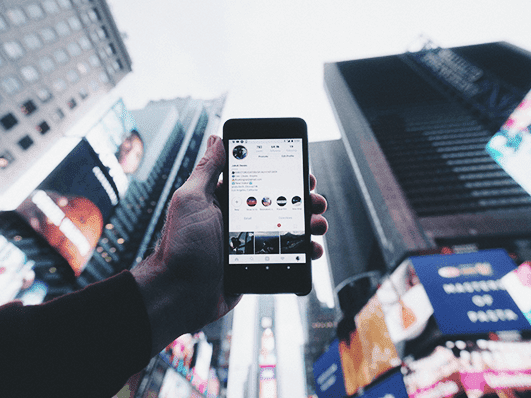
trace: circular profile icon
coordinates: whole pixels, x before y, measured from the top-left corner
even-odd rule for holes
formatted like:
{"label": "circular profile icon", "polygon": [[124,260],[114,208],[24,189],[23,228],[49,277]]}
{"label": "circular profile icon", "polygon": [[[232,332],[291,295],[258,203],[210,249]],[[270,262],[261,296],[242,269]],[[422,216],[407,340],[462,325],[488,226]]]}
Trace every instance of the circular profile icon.
{"label": "circular profile icon", "polygon": [[281,206],[285,206],[287,203],[287,199],[283,196],[281,196],[277,198],[277,205],[283,207]]}
{"label": "circular profile icon", "polygon": [[247,155],[247,148],[241,145],[237,145],[239,146],[234,147],[233,151],[233,155],[236,159],[240,160],[244,159]]}
{"label": "circular profile icon", "polygon": [[300,206],[302,201],[301,199],[302,198],[298,196],[294,196],[292,199],[292,204],[295,206]]}
{"label": "circular profile icon", "polygon": [[264,197],[262,200],[262,202],[263,206],[267,207],[271,205],[272,202],[270,198],[268,197]]}
{"label": "circular profile icon", "polygon": [[254,197],[250,197],[246,199],[248,200],[246,201],[248,206],[253,207],[257,204],[257,199]]}

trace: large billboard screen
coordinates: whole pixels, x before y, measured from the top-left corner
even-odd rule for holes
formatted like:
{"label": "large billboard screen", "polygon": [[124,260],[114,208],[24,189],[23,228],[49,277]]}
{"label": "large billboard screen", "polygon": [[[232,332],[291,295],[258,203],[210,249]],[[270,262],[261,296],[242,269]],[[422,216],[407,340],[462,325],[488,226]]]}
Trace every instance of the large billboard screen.
{"label": "large billboard screen", "polygon": [[531,159],[531,92],[529,92],[501,128],[490,140],[487,145],[486,150],[499,165],[520,185],[531,195],[531,175],[530,171]]}
{"label": "large billboard screen", "polygon": [[107,169],[100,160],[99,157],[86,140],[82,140],[60,164],[29,196],[17,209],[18,213],[22,215],[34,229],[44,237],[68,262],[78,277],[90,258],[95,247],[101,235],[104,223],[111,214],[114,207],[118,202],[118,190]]}

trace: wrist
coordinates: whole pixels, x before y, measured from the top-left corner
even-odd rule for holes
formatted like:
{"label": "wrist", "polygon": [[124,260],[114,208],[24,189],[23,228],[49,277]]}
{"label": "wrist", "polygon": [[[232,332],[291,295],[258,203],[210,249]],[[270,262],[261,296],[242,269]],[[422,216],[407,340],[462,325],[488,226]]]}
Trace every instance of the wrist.
{"label": "wrist", "polygon": [[140,290],[150,323],[152,339],[151,357],[156,355],[175,339],[181,335],[189,331],[187,326],[185,317],[179,313],[180,308],[184,307],[177,304],[183,302],[184,297],[180,292],[178,285],[167,268],[159,258],[155,253],[131,270],[131,272]]}

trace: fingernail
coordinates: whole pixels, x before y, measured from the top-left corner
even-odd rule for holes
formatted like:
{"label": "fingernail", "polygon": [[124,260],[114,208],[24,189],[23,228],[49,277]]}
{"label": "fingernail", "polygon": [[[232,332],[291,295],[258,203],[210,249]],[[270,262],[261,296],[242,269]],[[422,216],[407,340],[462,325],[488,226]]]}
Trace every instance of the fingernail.
{"label": "fingernail", "polygon": [[215,136],[211,135],[213,136],[210,136],[207,142],[207,148],[211,147],[213,144],[215,140]]}

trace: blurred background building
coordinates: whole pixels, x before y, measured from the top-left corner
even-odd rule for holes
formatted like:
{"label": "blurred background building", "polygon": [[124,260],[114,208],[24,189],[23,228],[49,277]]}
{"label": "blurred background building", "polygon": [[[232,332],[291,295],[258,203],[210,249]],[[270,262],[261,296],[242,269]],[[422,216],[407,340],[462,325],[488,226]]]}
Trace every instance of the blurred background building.
{"label": "blurred background building", "polygon": [[131,69],[131,60],[105,0],[85,1],[53,0],[31,1],[3,1],[0,10],[0,88],[1,94],[0,115],[0,198],[10,194],[10,189],[51,146],[78,120],[100,101]]}

